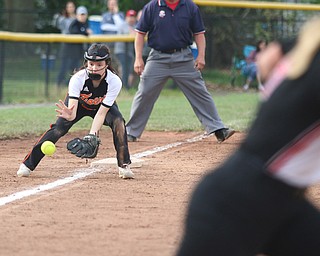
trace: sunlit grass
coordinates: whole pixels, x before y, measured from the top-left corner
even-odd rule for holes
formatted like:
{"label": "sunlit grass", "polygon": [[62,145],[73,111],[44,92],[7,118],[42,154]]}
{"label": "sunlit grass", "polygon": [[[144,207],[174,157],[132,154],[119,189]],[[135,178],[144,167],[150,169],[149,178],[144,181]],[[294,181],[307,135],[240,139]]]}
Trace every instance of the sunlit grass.
{"label": "sunlit grass", "polygon": [[[15,107],[4,107],[0,108],[1,113],[0,130],[0,139],[26,136],[32,134],[34,135],[41,134],[48,129],[50,124],[55,122],[56,116],[54,101],[51,103],[32,105],[18,105]],[[171,131],[186,131],[203,130],[189,103],[180,90],[169,90],[165,89],[161,94],[153,110],[146,128],[148,130]],[[254,115],[258,101],[258,97],[256,93],[248,93],[230,92],[222,94],[212,94],[220,116],[224,123],[228,126],[240,131],[245,131],[247,127]],[[131,104],[134,96],[134,92],[122,92],[117,101],[124,118],[128,121],[130,113]],[[71,128],[74,130],[90,130],[91,118],[85,118]]]}

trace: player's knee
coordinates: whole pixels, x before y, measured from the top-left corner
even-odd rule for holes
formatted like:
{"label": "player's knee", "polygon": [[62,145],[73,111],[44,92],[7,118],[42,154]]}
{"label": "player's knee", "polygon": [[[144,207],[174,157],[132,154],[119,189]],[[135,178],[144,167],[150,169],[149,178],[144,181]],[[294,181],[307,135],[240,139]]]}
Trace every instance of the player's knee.
{"label": "player's knee", "polygon": [[56,129],[55,130],[55,134],[57,137],[61,137],[65,135],[67,132],[66,130]]}
{"label": "player's knee", "polygon": [[52,128],[51,128],[53,132],[54,136],[54,137],[59,138],[65,135],[68,131],[68,129],[67,129],[62,126],[56,125],[52,125]]}
{"label": "player's knee", "polygon": [[123,133],[125,130],[125,122],[123,118],[124,117],[119,117],[121,116],[117,117],[113,120],[113,124],[112,124],[114,131]]}
{"label": "player's knee", "polygon": [[125,122],[123,118],[124,117],[119,116],[115,118],[113,122],[115,126],[123,126],[124,127]]}

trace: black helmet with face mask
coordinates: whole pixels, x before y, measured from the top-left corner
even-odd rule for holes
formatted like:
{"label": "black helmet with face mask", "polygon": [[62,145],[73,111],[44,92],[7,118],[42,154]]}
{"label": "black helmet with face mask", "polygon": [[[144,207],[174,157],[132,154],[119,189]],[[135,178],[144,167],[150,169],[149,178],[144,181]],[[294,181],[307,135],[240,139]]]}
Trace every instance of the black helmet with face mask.
{"label": "black helmet with face mask", "polygon": [[[102,44],[95,43],[90,46],[87,52],[85,52],[84,57],[85,60],[88,61],[105,61],[106,63],[106,65],[110,65],[111,61],[110,51],[106,45]],[[101,79],[101,75],[96,73],[92,73],[87,70],[88,75],[91,80],[99,80]]]}

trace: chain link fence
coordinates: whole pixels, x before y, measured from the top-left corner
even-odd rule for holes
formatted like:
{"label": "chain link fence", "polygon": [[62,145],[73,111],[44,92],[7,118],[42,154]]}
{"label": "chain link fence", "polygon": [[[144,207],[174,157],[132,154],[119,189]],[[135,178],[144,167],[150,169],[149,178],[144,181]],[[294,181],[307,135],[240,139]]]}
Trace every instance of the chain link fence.
{"label": "chain link fence", "polygon": [[[291,11],[279,11],[278,16],[270,15],[258,10],[236,9],[221,10],[218,8],[208,8],[200,7],[206,28],[206,36],[207,42],[206,55],[207,69],[231,69],[233,55],[241,54],[244,45],[249,44],[255,44],[258,39],[264,38],[269,40],[293,37],[307,18],[315,13],[313,12]],[[4,104],[13,103],[25,103],[55,100],[62,94],[66,93],[67,84],[61,88],[57,88],[56,83],[59,70],[61,66],[61,58],[60,54],[61,42],[58,42],[50,40],[54,34],[50,34],[46,43],[47,34],[43,34],[44,39],[40,42],[35,42],[8,40],[0,36],[0,103]],[[116,38],[109,41],[117,41]]]}

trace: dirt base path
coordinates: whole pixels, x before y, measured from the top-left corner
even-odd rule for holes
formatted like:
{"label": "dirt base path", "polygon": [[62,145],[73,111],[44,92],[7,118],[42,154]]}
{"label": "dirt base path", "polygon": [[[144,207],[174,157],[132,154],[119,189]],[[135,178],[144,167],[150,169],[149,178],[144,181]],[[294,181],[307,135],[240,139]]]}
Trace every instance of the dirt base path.
{"label": "dirt base path", "polygon": [[[132,180],[123,180],[118,178],[116,166],[107,168],[90,176],[53,189],[0,206],[1,231],[0,236],[0,255],[47,255],[70,255],[147,256],[160,256],[173,255],[181,237],[185,212],[190,194],[198,181],[208,170],[218,165],[235,150],[243,138],[243,134],[238,133],[222,144],[217,144],[214,136],[208,137],[200,141],[180,145],[144,158],[145,162],[141,168],[133,169],[136,178]],[[1,168],[0,181],[0,198],[58,180],[72,175],[77,170],[89,167],[91,162],[79,159],[67,152],[65,145],[71,138],[86,135],[82,133],[71,133],[62,138],[57,144],[57,153],[52,157],[46,157],[29,178],[17,178],[16,172],[22,159],[37,139],[36,137],[4,141],[0,141]],[[183,133],[165,132],[145,132],[139,142],[129,144],[131,155],[161,146],[195,137],[200,134],[192,132]],[[102,143],[97,160],[115,156],[111,133],[105,130],[101,137]],[[320,200],[320,187],[315,187],[310,190],[310,197],[318,204]]]}

